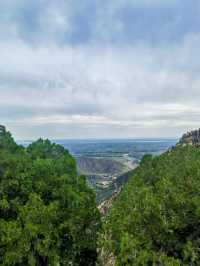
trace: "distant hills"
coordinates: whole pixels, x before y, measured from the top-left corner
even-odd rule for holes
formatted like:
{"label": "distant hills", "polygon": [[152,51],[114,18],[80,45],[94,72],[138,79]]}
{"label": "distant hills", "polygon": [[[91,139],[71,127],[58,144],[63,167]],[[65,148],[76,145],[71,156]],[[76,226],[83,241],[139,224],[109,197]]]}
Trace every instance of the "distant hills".
{"label": "distant hills", "polygon": [[[83,156],[76,157],[78,169],[80,173],[85,175],[88,183],[96,192],[96,196],[97,204],[101,203],[105,200],[111,197],[114,193],[120,189],[123,184],[127,181],[127,174],[130,170],[129,166],[121,161],[115,159],[107,158],[99,158]],[[131,167],[133,168],[136,166],[132,164]]]}
{"label": "distant hills", "polygon": [[82,156],[76,158],[78,170],[82,173],[89,175],[96,174],[96,175],[100,174],[111,175],[118,175],[128,170],[126,166],[122,163],[118,161],[110,159],[98,158]]}

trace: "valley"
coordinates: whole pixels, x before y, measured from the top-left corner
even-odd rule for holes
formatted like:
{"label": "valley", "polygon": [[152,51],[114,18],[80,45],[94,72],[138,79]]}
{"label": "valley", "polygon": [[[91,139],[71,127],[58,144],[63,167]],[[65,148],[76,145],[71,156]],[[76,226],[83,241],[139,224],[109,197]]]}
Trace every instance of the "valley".
{"label": "valley", "polygon": [[[96,193],[96,201],[98,205],[102,203],[109,198],[115,193],[117,193],[122,186],[127,181],[129,172],[130,172],[138,166],[140,161],[145,154],[159,155],[164,152],[170,147],[176,144],[177,140],[175,139],[148,139],[143,138],[139,139],[68,139],[56,139],[51,141],[61,145],[65,148],[76,158],[78,173],[86,176],[86,180],[90,187],[94,189]],[[18,141],[18,143],[26,146],[33,141]]]}
{"label": "valley", "polygon": [[57,143],[60,144],[70,151],[70,152],[76,159],[77,163],[78,173],[86,176],[87,182],[96,192],[96,200],[98,205],[102,203],[120,190],[120,189],[127,180],[130,172],[137,167],[140,161],[145,154],[159,155],[175,144],[178,140],[174,139],[105,139],[89,139],[87,140],[53,140]]}
{"label": "valley", "polygon": [[[6,127],[0,126],[0,159],[2,197],[1,204],[1,243],[3,247],[3,263],[8,258],[12,263],[7,265],[26,265],[27,258],[35,259],[35,253],[39,262],[47,260],[53,263],[47,264],[40,263],[36,265],[54,265],[54,257],[57,256],[58,266],[63,261],[68,265],[157,265],[199,265],[199,253],[197,248],[199,244],[199,175],[200,155],[199,146],[200,140],[199,129],[183,135],[179,142],[175,140],[158,140],[124,141],[113,146],[111,142],[103,143],[99,141],[91,146],[85,141],[80,147],[84,148],[85,154],[78,147],[78,143],[74,143],[77,153],[70,154],[72,149],[67,141],[60,145],[53,141],[40,139],[24,146],[16,144],[10,133],[6,131]],[[43,245],[43,239],[54,244],[47,247],[47,253],[43,254],[42,250],[38,249],[37,242]],[[10,254],[10,243],[18,245]],[[25,243],[26,253],[21,248],[24,239],[28,239]],[[101,155],[101,145],[108,150]],[[29,243],[35,243],[31,248]],[[117,145],[119,152],[115,152]],[[111,146],[115,149],[113,153]]]}

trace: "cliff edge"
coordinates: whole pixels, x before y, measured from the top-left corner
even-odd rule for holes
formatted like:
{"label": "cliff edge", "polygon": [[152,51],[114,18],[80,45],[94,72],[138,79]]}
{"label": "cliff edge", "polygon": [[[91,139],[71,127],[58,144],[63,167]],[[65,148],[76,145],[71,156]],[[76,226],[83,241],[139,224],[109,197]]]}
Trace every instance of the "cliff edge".
{"label": "cliff edge", "polygon": [[200,129],[196,130],[194,130],[190,132],[185,133],[181,138],[179,142],[179,144],[187,144],[196,146],[200,147]]}

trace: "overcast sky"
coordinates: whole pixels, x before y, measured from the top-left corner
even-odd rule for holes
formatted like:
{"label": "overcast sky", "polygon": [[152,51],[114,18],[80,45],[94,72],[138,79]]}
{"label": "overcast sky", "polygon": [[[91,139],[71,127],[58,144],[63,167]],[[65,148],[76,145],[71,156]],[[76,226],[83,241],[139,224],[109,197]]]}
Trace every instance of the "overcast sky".
{"label": "overcast sky", "polygon": [[193,0],[74,0],[0,0],[0,124],[5,124],[17,139],[34,139],[39,137],[60,138],[80,138],[177,137],[187,130],[200,127],[200,1]]}

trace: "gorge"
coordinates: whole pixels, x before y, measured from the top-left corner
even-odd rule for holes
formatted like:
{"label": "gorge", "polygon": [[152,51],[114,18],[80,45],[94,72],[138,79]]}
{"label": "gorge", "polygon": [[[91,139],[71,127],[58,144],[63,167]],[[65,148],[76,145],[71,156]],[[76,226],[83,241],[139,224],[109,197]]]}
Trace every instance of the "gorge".
{"label": "gorge", "polygon": [[[127,265],[161,265],[166,266],[177,265],[199,265],[200,257],[199,251],[200,187],[200,150],[196,138],[198,130],[184,135],[179,142],[161,153],[145,154],[140,161],[138,167],[127,173],[118,188],[107,198],[100,205],[101,216],[96,205],[95,193],[88,185],[84,176],[78,173],[75,160],[63,146],[41,139],[31,143],[26,147],[16,144],[10,133],[4,127],[0,125],[0,256],[0,262],[2,266],[35,265],[41,266],[56,265],[92,266],[97,265],[109,266],[114,265],[118,266]],[[195,140],[191,142],[193,135]]]}

